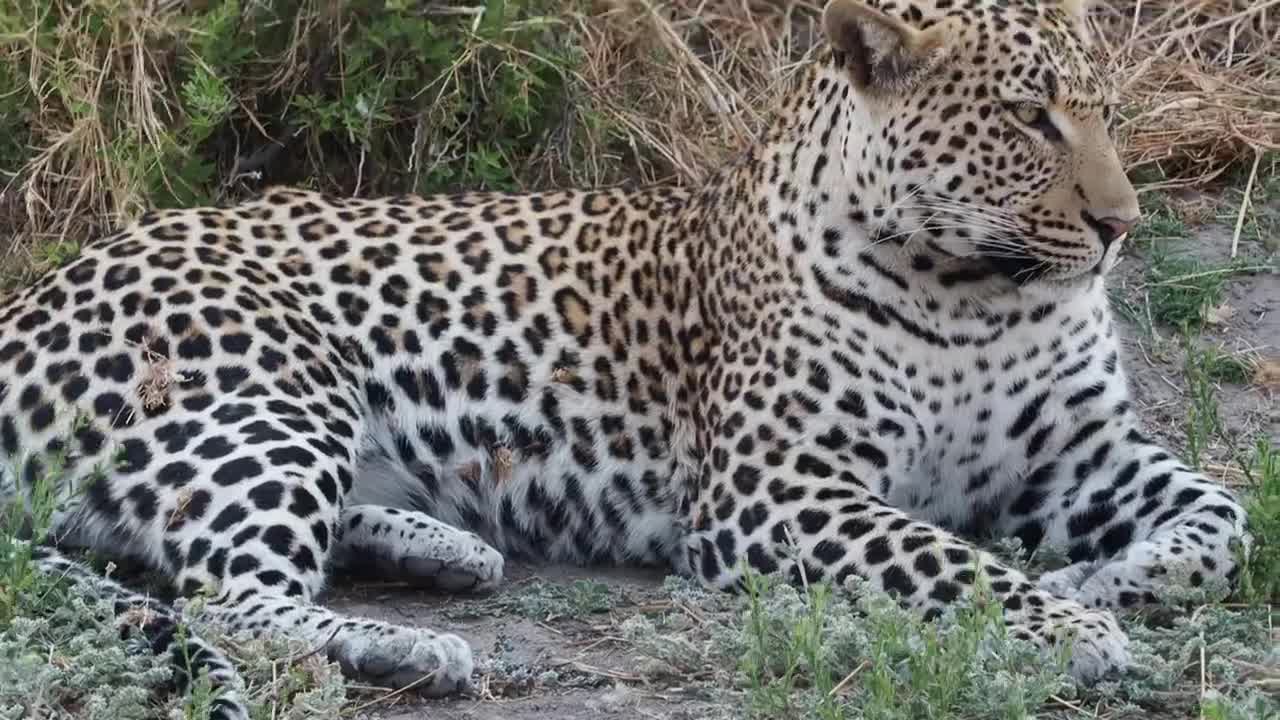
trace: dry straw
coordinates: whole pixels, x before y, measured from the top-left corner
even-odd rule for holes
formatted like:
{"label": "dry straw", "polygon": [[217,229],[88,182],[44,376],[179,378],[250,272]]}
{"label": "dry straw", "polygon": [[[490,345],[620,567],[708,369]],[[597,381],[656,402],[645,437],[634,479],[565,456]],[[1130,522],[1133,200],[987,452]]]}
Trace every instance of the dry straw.
{"label": "dry straw", "polygon": [[783,96],[801,61],[813,48],[821,4],[760,2],[745,0],[675,0],[661,4],[647,0],[598,0],[578,22],[587,59],[580,76],[595,106],[625,137],[636,156],[653,160],[639,168],[648,180],[667,176],[696,181],[758,136],[775,102]]}
{"label": "dry straw", "polygon": [[1183,0],[1112,3],[1099,21],[1115,48],[1110,59],[1110,72],[1123,79],[1118,88],[1124,109],[1119,129],[1126,162],[1132,170],[1151,170],[1142,177],[1161,178],[1147,186],[1204,185],[1218,178],[1227,168],[1252,166],[1258,153],[1280,150],[1280,0]]}
{"label": "dry straw", "polygon": [[[793,3],[746,0],[676,0],[660,4],[647,0],[601,0],[580,23],[589,59],[583,78],[602,109],[629,133],[630,142],[665,160],[677,174],[696,179],[754,136],[772,101],[779,98],[797,63],[812,47],[821,3]],[[1097,30],[1103,35],[1108,76],[1116,78],[1120,117],[1117,128],[1124,158],[1147,188],[1208,185],[1231,167],[1251,167],[1256,154],[1280,148],[1280,0],[1119,0],[1097,3],[1093,16]]]}

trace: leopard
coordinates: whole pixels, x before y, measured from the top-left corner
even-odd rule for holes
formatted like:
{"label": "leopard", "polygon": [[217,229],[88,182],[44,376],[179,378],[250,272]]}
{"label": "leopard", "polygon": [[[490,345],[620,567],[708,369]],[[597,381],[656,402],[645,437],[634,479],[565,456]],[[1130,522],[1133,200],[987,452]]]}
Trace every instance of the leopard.
{"label": "leopard", "polygon": [[[123,627],[174,658],[178,680],[207,669],[218,688],[217,719],[247,718],[242,681],[217,645],[175,630],[189,611],[94,574],[66,549],[130,556],[165,577],[180,598],[200,597],[200,618],[233,632],[289,635],[319,649],[351,679],[439,698],[468,690],[476,662],[460,635],[335,613],[321,599],[336,572],[355,569],[444,593],[485,594],[501,586],[507,561],[662,567],[724,593],[740,592],[753,572],[799,582],[865,583],[931,620],[985,586],[1013,636],[1062,655],[1081,683],[1123,672],[1134,660],[1118,613],[1158,602],[1168,588],[1236,582],[1250,537],[1240,498],[1150,437],[1129,390],[1106,283],[1142,213],[1115,144],[1113,89],[1085,0],[829,0],[817,18],[822,36],[757,136],[705,179],[562,189],[352,197],[287,185],[268,185],[254,198],[201,207],[156,209],[85,244],[77,258],[9,296],[0,307],[0,496],[29,508],[38,479],[54,474],[52,532],[30,546],[42,571],[78,579],[115,599]],[[988,539],[1016,539],[1024,549],[1061,548],[1066,565],[1038,576],[990,549]]]}

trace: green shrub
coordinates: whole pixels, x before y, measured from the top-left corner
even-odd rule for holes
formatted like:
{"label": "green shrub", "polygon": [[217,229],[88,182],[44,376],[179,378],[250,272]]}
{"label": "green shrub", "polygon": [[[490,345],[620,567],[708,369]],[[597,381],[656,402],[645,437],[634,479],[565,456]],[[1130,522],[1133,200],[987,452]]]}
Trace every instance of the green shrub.
{"label": "green shrub", "polygon": [[255,194],[267,184],[297,184],[342,194],[380,194],[471,189],[515,189],[554,176],[571,182],[588,134],[595,148],[607,134],[577,89],[578,46],[567,26],[571,7],[542,0],[490,0],[484,8],[439,6],[398,0],[244,2],[219,0],[149,6],[129,0],[11,0],[0,7],[0,185],[10,188],[0,206],[0,230],[23,246],[17,266],[8,268],[10,285],[49,265],[66,261],[76,242],[149,208],[211,203]]}

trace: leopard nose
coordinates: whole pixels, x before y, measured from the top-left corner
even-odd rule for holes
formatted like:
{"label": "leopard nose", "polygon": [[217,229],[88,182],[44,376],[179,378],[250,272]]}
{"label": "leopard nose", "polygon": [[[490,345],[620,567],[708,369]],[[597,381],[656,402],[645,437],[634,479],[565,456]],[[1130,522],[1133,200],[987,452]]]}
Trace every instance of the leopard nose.
{"label": "leopard nose", "polygon": [[1108,246],[1118,238],[1132,231],[1137,225],[1140,220],[1140,215],[1127,219],[1114,216],[1109,216],[1097,218],[1086,212],[1083,214],[1086,221],[1099,235],[1104,246]]}
{"label": "leopard nose", "polygon": [[1132,231],[1137,225],[1141,217],[1135,217],[1128,219],[1124,219],[1116,217],[1103,217],[1097,221],[1112,233],[1113,238],[1122,236]]}

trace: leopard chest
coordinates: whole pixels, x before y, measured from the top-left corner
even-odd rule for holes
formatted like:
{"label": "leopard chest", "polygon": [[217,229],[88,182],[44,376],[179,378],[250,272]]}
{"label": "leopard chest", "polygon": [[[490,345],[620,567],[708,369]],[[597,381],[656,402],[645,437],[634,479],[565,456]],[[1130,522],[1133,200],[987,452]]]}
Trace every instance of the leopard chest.
{"label": "leopard chest", "polygon": [[1070,441],[1071,429],[1096,420],[1100,405],[1109,413],[1123,403],[1124,381],[1119,366],[1117,345],[1106,316],[1089,302],[1058,307],[1043,306],[1026,311],[1017,308],[987,316],[981,323],[960,323],[946,335],[947,347],[931,352],[899,342],[888,356],[899,360],[882,368],[891,401],[898,405],[896,421],[914,429],[911,442],[896,455],[904,461],[901,473],[887,474],[879,489],[888,500],[921,518],[955,529],[974,530],[981,520],[1008,501],[1034,469]]}
{"label": "leopard chest", "polygon": [[1069,427],[1078,427],[1103,399],[1124,396],[1116,348],[1107,317],[1090,297],[1059,306],[985,307],[981,313],[947,313],[934,323],[884,312],[831,317],[817,311],[790,325],[790,341],[772,344],[760,357],[722,374],[745,381],[724,384],[719,430],[724,467],[732,474],[735,461],[750,463],[794,485],[839,486],[840,481],[859,484],[917,517],[955,528],[965,528],[991,508],[1006,500],[1038,462],[1068,442]]}

